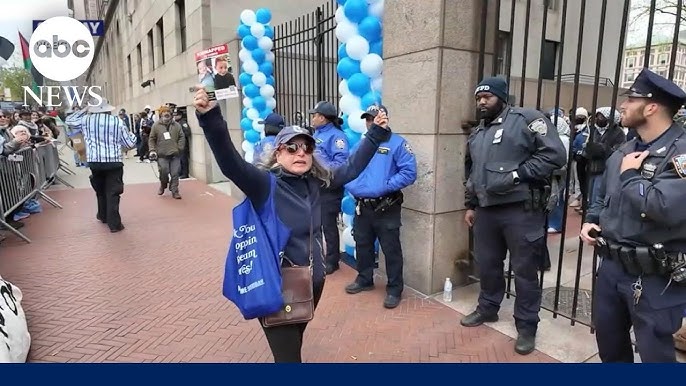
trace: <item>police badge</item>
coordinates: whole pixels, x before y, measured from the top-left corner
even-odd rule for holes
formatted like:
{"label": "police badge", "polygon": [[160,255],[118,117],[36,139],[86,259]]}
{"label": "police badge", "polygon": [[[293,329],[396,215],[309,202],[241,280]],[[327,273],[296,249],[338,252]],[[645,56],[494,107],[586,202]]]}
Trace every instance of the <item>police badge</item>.
{"label": "police badge", "polygon": [[335,144],[336,148],[340,149],[344,149],[345,147],[345,141],[342,139],[337,139],[335,142]]}
{"label": "police badge", "polygon": [[679,177],[683,179],[686,179],[686,154],[682,154],[677,156],[673,157],[672,162]]}
{"label": "police badge", "polygon": [[404,142],[404,145],[403,145],[405,149],[409,154],[413,155],[413,152],[411,147],[408,142]]}
{"label": "police badge", "polygon": [[643,178],[647,179],[651,179],[654,177],[656,169],[657,169],[657,165],[649,163],[645,163],[642,168],[641,170],[641,174]]}
{"label": "police badge", "polygon": [[531,132],[540,134],[541,136],[545,136],[547,133],[547,129],[548,127],[545,121],[541,118],[535,120],[528,125],[528,127]]}

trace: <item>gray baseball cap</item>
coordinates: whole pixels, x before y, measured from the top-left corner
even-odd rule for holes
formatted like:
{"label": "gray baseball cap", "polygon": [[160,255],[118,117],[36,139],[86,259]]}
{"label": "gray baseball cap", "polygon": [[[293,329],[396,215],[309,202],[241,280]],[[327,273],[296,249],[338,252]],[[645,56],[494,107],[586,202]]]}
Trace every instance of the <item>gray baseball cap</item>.
{"label": "gray baseball cap", "polygon": [[325,101],[321,101],[316,104],[314,108],[308,111],[309,114],[319,113],[327,117],[337,117],[338,115],[336,107],[332,103]]}
{"label": "gray baseball cap", "polygon": [[287,126],[282,129],[276,137],[274,141],[275,147],[287,143],[296,137],[301,136],[305,138],[315,144],[315,140],[307,129],[297,126]]}

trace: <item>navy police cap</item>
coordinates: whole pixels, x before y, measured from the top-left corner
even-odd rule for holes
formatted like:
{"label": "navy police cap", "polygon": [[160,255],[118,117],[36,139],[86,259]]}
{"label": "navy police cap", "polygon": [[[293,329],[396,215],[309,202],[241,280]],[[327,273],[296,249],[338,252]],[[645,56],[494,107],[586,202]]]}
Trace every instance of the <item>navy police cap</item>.
{"label": "navy police cap", "polygon": [[639,74],[630,88],[624,95],[635,98],[649,98],[658,101],[667,105],[680,105],[686,101],[686,92],[672,81],[661,76],[653,72],[645,67]]}

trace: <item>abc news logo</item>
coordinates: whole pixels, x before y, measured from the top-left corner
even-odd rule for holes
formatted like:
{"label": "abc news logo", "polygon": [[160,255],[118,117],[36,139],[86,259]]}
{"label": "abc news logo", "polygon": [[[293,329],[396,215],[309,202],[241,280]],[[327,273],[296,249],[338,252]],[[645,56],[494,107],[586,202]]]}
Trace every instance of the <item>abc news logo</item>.
{"label": "abc news logo", "polygon": [[59,58],[65,58],[71,55],[73,55],[78,58],[86,58],[91,50],[90,44],[84,40],[77,40],[70,44],[67,40],[60,39],[58,35],[53,35],[52,39],[52,43],[46,40],[39,40],[34,44],[33,51],[36,55],[42,58],[52,58],[53,55]]}

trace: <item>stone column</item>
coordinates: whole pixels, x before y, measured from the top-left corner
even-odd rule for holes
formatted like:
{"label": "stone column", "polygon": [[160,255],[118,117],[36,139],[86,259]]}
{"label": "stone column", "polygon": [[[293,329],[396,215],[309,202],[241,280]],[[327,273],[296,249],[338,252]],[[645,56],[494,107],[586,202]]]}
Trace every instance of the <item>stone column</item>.
{"label": "stone column", "polygon": [[[416,183],[405,190],[402,219],[401,238],[404,255],[404,274],[405,284],[425,294],[441,291],[446,277],[451,277],[454,284],[464,283],[469,273],[468,261],[468,228],[464,223],[464,151],[468,133],[461,128],[463,122],[474,118],[474,104],[473,91],[479,78],[477,74],[481,25],[481,6],[488,6],[488,16],[485,70],[489,74],[494,42],[495,0],[386,0],[384,19],[384,77],[383,102],[388,107],[391,127],[409,141],[418,160],[418,177]],[[385,266],[383,260],[379,265],[382,270]]]}

